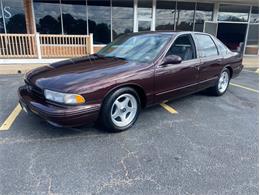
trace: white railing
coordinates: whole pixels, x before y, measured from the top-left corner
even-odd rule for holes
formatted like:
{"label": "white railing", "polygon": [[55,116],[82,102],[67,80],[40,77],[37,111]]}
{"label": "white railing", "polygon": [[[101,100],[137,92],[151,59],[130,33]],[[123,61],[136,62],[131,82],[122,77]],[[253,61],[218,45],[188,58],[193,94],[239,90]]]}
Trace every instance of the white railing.
{"label": "white railing", "polygon": [[37,57],[35,37],[35,35],[31,34],[0,34],[0,58],[22,58],[20,57],[32,58]]}
{"label": "white railing", "polygon": [[87,35],[49,35],[41,34],[0,34],[0,58],[57,58],[72,57],[88,55],[93,53],[93,34]]}

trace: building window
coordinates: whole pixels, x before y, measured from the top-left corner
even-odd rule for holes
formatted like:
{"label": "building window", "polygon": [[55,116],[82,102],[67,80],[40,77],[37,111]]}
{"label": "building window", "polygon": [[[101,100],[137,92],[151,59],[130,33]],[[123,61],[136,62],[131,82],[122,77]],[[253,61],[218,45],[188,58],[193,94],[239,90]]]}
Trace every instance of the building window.
{"label": "building window", "polygon": [[247,24],[241,23],[219,23],[217,28],[218,28],[217,36],[219,40],[221,40],[230,50],[241,53],[243,50],[245,45],[245,41],[247,26]]}
{"label": "building window", "polygon": [[88,7],[88,19],[89,33],[93,33],[94,41],[95,44],[106,44],[110,42],[111,42],[111,13],[110,0],[98,0],[100,1],[94,0],[89,0],[87,1]]}
{"label": "building window", "polygon": [[204,24],[205,21],[212,21],[213,19],[213,14],[214,4],[202,3],[197,3],[196,9],[195,20],[195,25],[194,30],[196,31],[203,32]]}
{"label": "building window", "polygon": [[2,0],[3,10],[3,15],[5,16],[1,16],[0,23],[0,31],[3,32],[4,32],[4,24],[3,24],[5,21],[6,32],[9,33],[26,33],[26,26],[24,10],[23,1],[19,0],[11,0],[13,1],[7,0]]}
{"label": "building window", "polygon": [[252,7],[251,14],[250,23],[259,23],[259,7]]}
{"label": "building window", "polygon": [[248,32],[247,42],[245,52],[245,54],[253,55],[257,55],[259,52],[259,7],[252,7],[250,21]]}
{"label": "building window", "polygon": [[34,9],[36,24],[37,32],[41,33],[42,34],[60,34],[62,33],[61,22],[61,13],[59,0],[55,0],[46,2],[47,1],[41,0],[34,0]]}
{"label": "building window", "polygon": [[257,24],[250,24],[249,26],[247,42],[246,48],[245,50],[245,54],[253,55],[257,55],[258,54],[259,46],[259,25]]}
{"label": "building window", "polygon": [[[3,17],[5,17],[1,14],[3,13],[1,6],[0,8],[0,33],[4,33],[5,32],[4,25]],[[0,2],[1,4],[1,0]]]}
{"label": "building window", "polygon": [[152,28],[152,11],[153,1],[151,0],[138,0],[137,7],[138,5],[137,12],[137,27],[138,31],[150,31]]}
{"label": "building window", "polygon": [[64,34],[87,34],[86,9],[86,0],[78,0],[74,1],[68,0],[63,0],[61,1],[62,5],[62,12],[63,30]]}
{"label": "building window", "polygon": [[178,2],[177,5],[176,22],[176,28],[177,30],[192,31],[193,29],[193,25],[195,9],[195,3],[182,2]]}
{"label": "building window", "polygon": [[152,0],[138,0],[138,18],[152,18]]}
{"label": "building window", "polygon": [[138,23],[138,30],[139,32],[144,31],[151,31],[151,22],[149,21],[144,21],[140,20]]}
{"label": "building window", "polygon": [[174,30],[174,23],[176,7],[176,2],[172,1],[160,0],[157,1],[156,14],[156,30]]}
{"label": "building window", "polygon": [[123,0],[125,1],[119,0],[112,0],[112,21],[113,39],[114,39],[120,35],[126,33],[134,32],[133,31],[133,26],[134,20],[133,22],[134,15],[134,11],[133,6],[134,8],[134,4],[133,0]]}
{"label": "building window", "polygon": [[241,5],[225,4],[221,4],[219,8],[218,19],[220,21],[226,21],[243,22],[247,22],[248,20],[249,12],[250,8],[249,6]]}
{"label": "building window", "polygon": [[250,23],[248,27],[248,33],[247,42],[245,50],[245,54],[250,55],[258,55],[259,53],[259,7],[252,7],[250,21]]}

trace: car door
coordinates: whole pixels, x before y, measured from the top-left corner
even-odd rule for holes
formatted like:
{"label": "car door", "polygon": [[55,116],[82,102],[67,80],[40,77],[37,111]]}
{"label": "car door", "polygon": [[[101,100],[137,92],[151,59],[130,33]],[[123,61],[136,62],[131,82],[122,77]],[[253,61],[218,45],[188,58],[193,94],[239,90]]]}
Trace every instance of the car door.
{"label": "car door", "polygon": [[200,89],[206,88],[211,86],[214,85],[217,80],[223,66],[223,55],[221,55],[213,39],[210,35],[201,33],[195,33],[194,35],[196,44],[198,47],[198,54],[201,60],[201,63],[199,73],[199,80],[200,84],[199,85]]}
{"label": "car door", "polygon": [[182,62],[178,64],[157,64],[155,71],[155,99],[157,103],[161,101],[179,97],[193,92],[196,90],[196,85],[198,81],[199,73],[200,59],[197,57],[195,44],[193,38],[190,34],[183,34],[175,38],[175,40],[169,49],[164,57],[171,55],[176,55],[182,57]]}

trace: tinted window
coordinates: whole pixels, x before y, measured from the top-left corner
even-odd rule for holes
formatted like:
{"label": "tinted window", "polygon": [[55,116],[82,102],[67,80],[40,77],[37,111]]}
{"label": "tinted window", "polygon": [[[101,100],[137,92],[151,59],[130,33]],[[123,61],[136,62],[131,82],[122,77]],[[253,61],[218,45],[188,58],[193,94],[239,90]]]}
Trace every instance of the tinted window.
{"label": "tinted window", "polygon": [[89,0],[87,1],[88,7],[88,17],[89,33],[93,33],[93,37],[95,45],[96,44],[106,44],[110,42],[111,40],[111,13],[110,0],[98,0],[100,1],[94,0]]}
{"label": "tinted window", "polygon": [[64,34],[87,34],[86,12],[86,1],[84,0],[78,0],[74,1],[70,0],[63,0],[61,1],[62,5],[61,6],[62,10],[63,22],[63,26]]}
{"label": "tinted window", "polygon": [[46,2],[42,0],[34,0],[33,7],[34,5],[34,10],[36,22],[37,32],[39,32],[42,34],[61,34],[62,30],[61,29],[61,16],[59,0],[55,0]]}
{"label": "tinted window", "polygon": [[250,22],[251,23],[259,23],[259,7],[252,7],[251,15]]}
{"label": "tinted window", "polygon": [[138,17],[141,18],[152,18],[152,0],[138,0]]}
{"label": "tinted window", "polygon": [[172,1],[163,0],[159,0],[158,2],[157,0],[156,13],[156,30],[174,30],[174,18],[176,6],[176,2]]}
{"label": "tinted window", "polygon": [[151,29],[151,22],[149,21],[139,21],[138,24],[138,32],[145,31],[150,31]]}
{"label": "tinted window", "polygon": [[243,5],[225,4],[221,4],[219,9],[218,20],[223,21],[231,21],[244,22],[248,21],[248,19],[250,8],[251,7]]}
{"label": "tinted window", "polygon": [[203,32],[204,22],[205,21],[212,21],[213,17],[213,12],[214,4],[202,3],[197,3],[196,11],[195,16],[195,31]]}
{"label": "tinted window", "polygon": [[[0,33],[4,33],[6,31],[4,30],[4,22],[3,22],[3,17],[6,17],[2,15],[2,9],[0,5]],[[4,11],[4,15],[5,15],[5,11]],[[4,10],[6,10],[4,9]]]}
{"label": "tinted window", "polygon": [[[19,0],[4,0],[2,1],[4,10],[3,11],[4,15],[4,19],[7,33],[26,33],[26,25],[25,18],[23,1]],[[2,22],[0,20],[0,30],[2,25],[1,24]]]}
{"label": "tinted window", "polygon": [[250,24],[249,27],[247,43],[245,53],[247,54],[256,55],[258,54],[259,46],[259,25],[257,24]]}
{"label": "tinted window", "polygon": [[226,53],[230,50],[219,40],[220,39],[214,38],[214,40],[218,48],[219,53],[225,55],[223,54],[228,54]]}
{"label": "tinted window", "polygon": [[176,29],[179,30],[192,31],[193,29],[194,14],[195,10],[195,3],[183,2],[178,2],[177,5],[176,23],[177,24]]}
{"label": "tinted window", "polygon": [[195,57],[195,49],[194,45],[193,40],[190,35],[182,35],[176,39],[171,47],[167,53],[166,57],[167,56],[170,55],[175,55],[179,56],[184,60],[182,61],[194,59]]}
{"label": "tinted window", "polygon": [[210,36],[202,34],[195,34],[196,38],[197,38],[198,46],[200,54],[200,57],[205,57],[214,56],[218,55],[218,52],[215,44],[211,38]]}
{"label": "tinted window", "polygon": [[112,20],[113,34],[113,38],[115,38],[124,33],[128,33],[133,32],[133,23],[134,13],[133,4],[133,0],[123,0],[125,1],[119,0],[112,0]]}

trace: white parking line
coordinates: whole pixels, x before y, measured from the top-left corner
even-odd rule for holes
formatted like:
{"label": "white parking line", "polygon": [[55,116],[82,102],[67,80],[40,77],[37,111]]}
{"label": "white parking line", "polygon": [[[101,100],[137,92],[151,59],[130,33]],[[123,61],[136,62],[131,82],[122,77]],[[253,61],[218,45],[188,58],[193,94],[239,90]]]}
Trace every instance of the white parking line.
{"label": "white parking line", "polygon": [[259,91],[255,89],[250,88],[239,84],[234,83],[230,83],[231,86],[234,86],[248,90],[256,93],[259,93]]}

